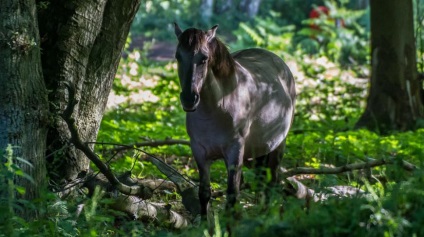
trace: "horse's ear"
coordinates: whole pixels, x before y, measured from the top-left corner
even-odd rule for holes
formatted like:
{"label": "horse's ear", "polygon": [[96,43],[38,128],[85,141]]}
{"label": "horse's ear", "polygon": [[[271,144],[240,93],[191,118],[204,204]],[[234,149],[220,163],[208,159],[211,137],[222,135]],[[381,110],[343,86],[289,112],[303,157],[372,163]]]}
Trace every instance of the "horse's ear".
{"label": "horse's ear", "polygon": [[176,22],[174,22],[174,31],[177,37],[178,38],[182,33],[182,31]]}
{"label": "horse's ear", "polygon": [[214,38],[216,34],[216,31],[218,27],[218,25],[213,26],[210,30],[207,31],[207,40],[208,42]]}

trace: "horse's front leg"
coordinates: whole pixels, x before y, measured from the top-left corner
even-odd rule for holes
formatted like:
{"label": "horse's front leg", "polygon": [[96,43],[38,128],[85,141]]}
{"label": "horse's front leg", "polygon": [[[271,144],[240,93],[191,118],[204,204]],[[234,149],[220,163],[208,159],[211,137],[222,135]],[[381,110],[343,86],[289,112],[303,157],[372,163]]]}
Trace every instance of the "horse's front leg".
{"label": "horse's front leg", "polygon": [[227,168],[228,177],[227,182],[227,202],[226,209],[229,210],[233,208],[236,202],[239,195],[242,167],[243,161],[244,149],[243,145],[238,144],[229,148],[226,152],[225,157],[225,161]]}
{"label": "horse's front leg", "polygon": [[198,194],[200,206],[200,212],[202,220],[206,220],[208,212],[209,206],[209,202],[211,197],[210,174],[210,167],[212,160],[208,158],[206,151],[203,146],[198,143],[196,143],[193,138],[191,141],[191,148],[194,158],[196,162],[199,173],[199,187]]}
{"label": "horse's front leg", "polygon": [[211,196],[210,175],[210,166],[211,162],[203,155],[195,155],[194,157],[196,161],[199,173],[199,191],[198,196],[199,194],[200,208],[200,213],[203,220],[206,220],[208,212],[209,207],[209,203]]}

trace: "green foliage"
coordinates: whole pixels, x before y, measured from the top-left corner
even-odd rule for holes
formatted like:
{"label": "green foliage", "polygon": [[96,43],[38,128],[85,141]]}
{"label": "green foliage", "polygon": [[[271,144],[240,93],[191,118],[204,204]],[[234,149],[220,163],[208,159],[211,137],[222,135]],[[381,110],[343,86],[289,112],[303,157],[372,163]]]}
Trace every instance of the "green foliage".
{"label": "green foliage", "polygon": [[295,25],[296,27],[300,27],[304,19],[308,18],[308,14],[313,8],[313,6],[319,6],[324,4],[324,0],[287,0],[283,1],[269,1],[268,4],[264,2],[264,8],[262,8],[262,12],[267,12],[273,10],[281,14],[281,21],[282,19],[281,25]]}
{"label": "green foliage", "polygon": [[200,21],[198,10],[200,2],[199,0],[192,1],[182,0],[171,1],[155,0],[150,0],[146,1],[142,1],[139,11],[136,16],[132,25],[131,31],[134,36],[141,35],[148,37],[153,37],[159,39],[169,39],[169,33],[174,31],[170,31],[171,23],[175,21],[179,23],[182,26],[190,26],[191,24],[198,25]]}
{"label": "green foliage", "polygon": [[[368,81],[359,78],[367,76],[369,59],[368,32],[365,26],[358,23],[366,12],[354,11],[346,7],[347,1],[325,1],[331,12],[330,16],[312,20],[305,20],[311,8],[310,1],[287,0],[278,2],[265,2],[260,15],[251,21],[241,21],[234,8],[224,16],[214,16],[211,20],[222,21],[220,28],[226,37],[225,28],[235,24],[239,27],[232,33],[238,40],[230,42],[232,50],[250,47],[266,48],[283,57],[295,74],[298,93],[295,120],[289,135],[282,166],[287,168],[300,167],[331,167],[366,161],[370,159],[396,159],[395,164],[375,168],[370,171],[355,171],[337,175],[313,175],[298,177],[304,184],[322,194],[330,194],[328,187],[344,185],[361,189],[365,194],[346,198],[331,196],[319,202],[300,200],[285,196],[280,187],[272,190],[271,203],[265,207],[258,182],[252,170],[243,168],[245,181],[251,187],[242,191],[238,208],[242,209],[242,219],[236,223],[224,214],[225,196],[213,199],[212,207],[215,212],[215,236],[227,236],[226,226],[231,226],[235,236],[423,236],[424,213],[424,175],[422,171],[406,172],[401,167],[400,160],[405,160],[422,168],[424,153],[424,129],[382,136],[366,130],[353,130],[354,125],[364,108]],[[205,224],[182,231],[170,230],[149,222],[134,221],[123,214],[108,209],[110,201],[98,189],[90,199],[83,194],[64,200],[49,192],[45,193],[39,202],[48,203],[40,210],[41,216],[31,223],[17,216],[11,207],[22,208],[34,208],[32,204],[18,198],[24,189],[15,185],[13,181],[16,177],[32,179],[15,164],[25,161],[14,157],[11,148],[1,154],[6,159],[0,166],[0,236],[210,236]],[[175,62],[158,63],[149,61],[145,56],[147,52],[134,50],[121,60],[107,111],[102,122],[97,142],[128,144],[172,138],[188,140],[185,128],[185,115],[181,108],[178,95],[180,91]],[[176,20],[183,26],[199,26],[203,24],[198,16],[199,1],[153,1],[144,1],[132,30],[133,35],[166,39],[172,33],[171,22]],[[146,177],[165,178],[142,154],[132,151],[116,154],[110,153],[112,146],[98,144],[95,149],[117,174],[131,169],[133,175],[142,178]],[[160,147],[144,147],[143,149],[162,158],[194,181],[198,181],[197,172],[188,146],[177,145]],[[212,190],[223,191],[226,187],[226,168],[224,162],[216,161],[211,168]],[[171,194],[154,201],[169,202],[178,200],[178,195]],[[333,19],[344,19],[345,28],[336,28]],[[318,26],[319,30],[311,30],[310,23]],[[323,5],[324,1],[312,1],[317,5]]]}
{"label": "green foliage", "polygon": [[326,1],[326,5],[329,10],[329,15],[321,14],[320,18],[311,19],[307,19],[302,22],[303,28],[299,31],[294,39],[297,49],[309,54],[320,54],[325,56],[334,62],[339,62],[342,66],[369,63],[370,51],[368,42],[369,38],[369,32],[362,26],[358,22],[365,13],[365,10],[351,10],[346,8],[343,2],[339,5],[334,1]]}
{"label": "green foliage", "polygon": [[[342,185],[347,185],[359,188],[367,193],[364,197],[347,198],[331,197],[324,201],[310,204],[308,211],[303,200],[288,198],[281,204],[282,191],[276,190],[274,201],[265,211],[254,190],[246,190],[242,192],[243,218],[232,231],[241,236],[276,236],[282,233],[289,236],[308,235],[308,236],[341,235],[360,236],[369,232],[371,236],[420,234],[419,221],[424,212],[421,201],[415,203],[415,192],[420,175],[420,170],[415,174],[408,174],[395,164],[373,169],[370,181],[362,170],[340,175],[314,175],[310,181],[304,181],[308,186],[319,192],[328,193],[327,187]],[[353,78],[356,74],[351,71],[342,69],[321,55],[317,58],[306,58],[298,63],[297,81],[298,93],[295,122],[288,138],[283,167],[305,166],[316,167],[340,166],[375,159],[403,159],[422,167],[423,147],[420,141],[424,140],[424,129],[413,132],[396,133],[386,136],[382,136],[366,130],[352,130],[354,123],[363,110],[367,82]],[[122,83],[122,93],[128,95],[149,91],[159,98],[156,102],[148,101],[135,102],[130,100],[113,108],[105,115],[99,135],[100,141],[111,142],[133,143],[141,140],[162,139],[167,137],[187,139],[184,128],[184,113],[180,108],[178,97],[179,90],[174,62],[164,64],[160,63],[144,64],[143,59],[131,56],[137,53],[132,52],[122,63],[117,77],[122,81],[125,73],[133,82],[150,79],[155,83],[144,83],[141,88],[134,87],[128,90],[128,82]],[[185,163],[191,151],[186,147],[178,147],[145,148],[151,152],[162,157],[174,157],[172,165],[193,179],[198,180],[193,162]],[[131,154],[112,162],[116,171],[133,169],[135,175],[162,177],[155,169],[137,155]],[[224,190],[226,186],[226,171],[224,162],[215,162],[211,170],[212,184],[213,190]],[[226,232],[225,227],[230,220],[221,212],[226,198],[216,198],[213,203],[213,209],[218,211],[215,217],[221,231],[214,236],[225,236]],[[200,232],[207,237],[206,226],[201,226],[181,233],[165,232],[167,236],[198,236]],[[245,180],[253,188],[258,187],[252,170],[244,169]],[[164,231],[152,228],[151,236],[164,236]],[[264,24],[264,29],[270,30],[273,26]],[[135,62],[144,68],[131,66]],[[121,86],[114,92],[121,93]],[[285,212],[280,214],[282,204]],[[403,193],[399,190],[409,189]]]}
{"label": "green foliage", "polygon": [[[418,72],[423,74],[424,72],[424,34],[423,30],[424,26],[424,1],[422,0],[415,0],[414,3],[415,12],[414,13],[414,20],[415,26],[414,24],[416,42],[417,52],[417,66]],[[423,82],[423,89],[424,87],[424,80]]]}
{"label": "green foliage", "polygon": [[231,43],[230,48],[233,50],[238,50],[250,47],[259,47],[266,48],[273,51],[277,53],[282,53],[290,49],[290,41],[293,35],[294,26],[287,26],[281,27],[278,21],[275,21],[275,18],[279,17],[279,14],[271,11],[267,17],[263,18],[256,18],[251,22],[243,22],[239,24],[239,28],[232,33],[237,37],[237,41]]}
{"label": "green foliage", "polygon": [[[124,214],[115,212],[106,207],[112,202],[108,199],[104,198],[102,193],[98,188],[90,199],[84,195],[79,196],[74,196],[67,201],[59,199],[54,193],[45,190],[41,190],[41,196],[36,200],[26,200],[22,198],[21,194],[25,193],[25,188],[18,186],[14,183],[17,177],[26,179],[33,182],[32,177],[22,171],[22,169],[16,164],[23,163],[30,165],[28,161],[14,156],[12,146],[10,146],[4,151],[0,151],[0,155],[7,161],[0,164],[0,237],[53,236],[73,237],[80,236],[129,236],[139,236],[145,232],[146,228],[140,223],[136,224],[122,225],[121,228],[129,228],[129,232],[122,231],[114,226],[117,218],[127,218]],[[37,212],[37,216],[33,220],[22,216],[23,210],[33,210]]]}
{"label": "green foliage", "polygon": [[[144,141],[175,139],[179,139],[188,140],[185,128],[185,116],[179,103],[179,85],[175,63],[161,63],[148,65],[146,58],[140,56],[146,53],[137,51],[127,53],[128,57],[122,59],[113,87],[112,100],[120,100],[125,97],[127,99],[120,104],[113,105],[113,109],[105,114],[101,126],[97,142],[104,142],[122,144],[133,144]],[[117,171],[124,171],[130,170],[139,177],[165,177],[149,162],[142,162],[144,155],[135,154],[131,151],[124,154],[122,158],[116,160],[113,164],[112,168]],[[172,158],[176,156],[189,156],[190,150],[187,146],[181,145],[177,145],[165,148],[161,147],[150,147],[142,148],[147,152],[161,156]],[[193,173],[187,170],[188,174]]]}

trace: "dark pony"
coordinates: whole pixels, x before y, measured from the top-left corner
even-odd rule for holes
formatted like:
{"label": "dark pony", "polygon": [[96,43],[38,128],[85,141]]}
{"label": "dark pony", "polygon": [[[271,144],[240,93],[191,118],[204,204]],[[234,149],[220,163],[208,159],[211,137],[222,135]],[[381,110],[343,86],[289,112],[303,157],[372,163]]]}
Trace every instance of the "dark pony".
{"label": "dark pony", "polygon": [[216,159],[224,159],[228,171],[227,196],[227,209],[235,205],[239,190],[243,161],[254,159],[257,166],[264,166],[269,168],[271,172],[271,183],[275,183],[277,179],[277,170],[279,162],[282,156],[286,137],[290,127],[294,112],[295,94],[295,87],[293,77],[287,65],[276,55],[263,49],[247,49],[230,54],[227,48],[216,36],[217,25],[206,31],[193,28],[182,31],[179,26],[175,23],[175,33],[178,38],[178,43],[176,54],[181,90],[180,99],[183,108],[186,112],[186,125],[190,140],[192,152],[198,166],[200,182],[199,187],[199,194],[201,214],[204,218],[207,214],[211,195],[210,180],[210,164]]}

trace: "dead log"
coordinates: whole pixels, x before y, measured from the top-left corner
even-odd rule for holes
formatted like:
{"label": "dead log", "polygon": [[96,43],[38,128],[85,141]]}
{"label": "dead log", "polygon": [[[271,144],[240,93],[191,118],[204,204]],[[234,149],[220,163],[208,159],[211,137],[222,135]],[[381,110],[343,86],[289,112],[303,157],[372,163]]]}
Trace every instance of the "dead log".
{"label": "dead log", "polygon": [[115,199],[114,197],[114,202],[109,206],[116,210],[121,211],[128,214],[132,216],[137,220],[149,221],[154,220],[159,224],[167,226],[172,228],[179,229],[184,228],[188,226],[190,222],[187,218],[180,214],[175,211],[171,210],[171,205],[167,204],[169,205],[151,203],[134,196],[130,196],[122,194],[119,194]]}

